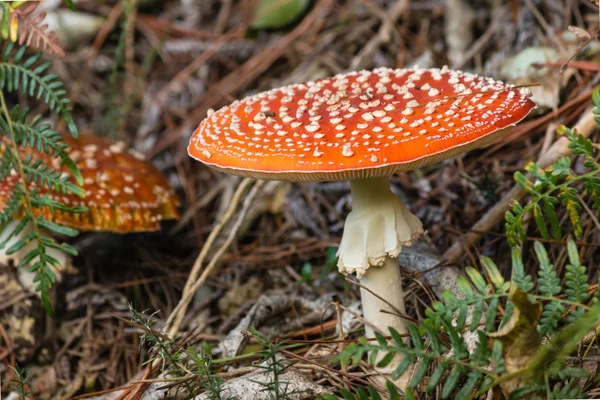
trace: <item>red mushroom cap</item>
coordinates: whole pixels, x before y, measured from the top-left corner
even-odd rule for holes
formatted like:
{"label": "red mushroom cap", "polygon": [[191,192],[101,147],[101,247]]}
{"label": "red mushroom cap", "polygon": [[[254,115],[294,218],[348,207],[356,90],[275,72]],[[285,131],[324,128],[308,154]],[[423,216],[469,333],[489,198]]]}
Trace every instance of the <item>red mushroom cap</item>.
{"label": "red mushroom cap", "polygon": [[489,78],[447,69],[396,69],[380,68],[373,71],[354,72],[303,84],[296,84],[264,92],[233,103],[209,115],[194,132],[188,148],[189,155],[211,167],[233,174],[265,179],[300,181],[323,181],[346,180],[385,176],[435,163],[491,142],[503,129],[522,120],[535,106],[527,89],[520,89]]}
{"label": "red mushroom cap", "polygon": [[[48,195],[70,207],[77,206],[84,206],[88,208],[88,212],[76,214],[45,208],[39,210],[45,219],[76,228],[83,231],[109,231],[122,233],[144,231],[154,231],[160,229],[160,220],[179,218],[176,208],[179,204],[179,200],[160,171],[151,164],[143,160],[143,156],[126,148],[125,143],[112,141],[89,135],[83,135],[76,140],[69,136],[64,136],[64,142],[69,145],[68,153],[80,169],[84,181],[85,199],[72,194],[60,194],[38,186],[31,182],[30,189],[38,187],[40,196]],[[20,150],[23,158],[32,153],[34,160],[40,159],[47,165],[59,171],[67,173],[67,167],[59,165],[59,160],[50,155],[33,152],[28,148]],[[0,185],[0,206],[3,207],[20,178],[16,173],[5,179]]]}

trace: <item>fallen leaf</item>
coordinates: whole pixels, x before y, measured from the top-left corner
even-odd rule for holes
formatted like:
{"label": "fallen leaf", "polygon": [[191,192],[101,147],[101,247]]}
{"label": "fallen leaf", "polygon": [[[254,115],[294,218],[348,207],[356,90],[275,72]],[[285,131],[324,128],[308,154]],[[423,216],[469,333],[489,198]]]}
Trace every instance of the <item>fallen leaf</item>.
{"label": "fallen leaf", "polygon": [[274,29],[281,28],[297,20],[306,10],[309,4],[309,0],[262,0],[257,9],[251,27],[255,29]]}
{"label": "fallen leaf", "polygon": [[570,26],[569,25],[568,30],[577,36],[578,38],[586,40],[591,40],[592,38],[590,34],[588,32],[581,28],[574,26]]}
{"label": "fallen leaf", "polygon": [[[518,289],[511,294],[511,300],[514,305],[514,310],[512,315],[508,322],[495,333],[490,334],[491,339],[502,341],[506,372],[509,373],[524,369],[535,356],[541,345],[537,330],[537,326],[542,312],[542,305],[539,303],[532,303],[525,292]],[[516,377],[500,384],[502,391],[507,395],[524,384],[527,377]]]}

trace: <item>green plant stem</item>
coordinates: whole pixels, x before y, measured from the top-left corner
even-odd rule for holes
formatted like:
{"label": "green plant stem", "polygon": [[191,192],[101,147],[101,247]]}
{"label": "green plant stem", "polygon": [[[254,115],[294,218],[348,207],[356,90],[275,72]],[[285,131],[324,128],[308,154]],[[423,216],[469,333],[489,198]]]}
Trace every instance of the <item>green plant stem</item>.
{"label": "green plant stem", "polygon": [[548,296],[536,295],[532,294],[528,294],[528,296],[536,300],[543,301],[555,302],[560,303],[567,305],[579,307],[587,311],[588,311],[592,308],[581,303],[562,299],[554,297]]}
{"label": "green plant stem", "polygon": [[[596,164],[596,169],[581,175],[572,175],[567,178],[564,182],[557,185],[554,185],[542,193],[533,192],[536,202],[539,202],[539,200],[549,198],[550,194],[560,189],[564,189],[569,187],[574,183],[587,178],[595,176],[600,172],[600,166],[593,158],[589,158]],[[530,205],[528,204],[526,207]]]}
{"label": "green plant stem", "polygon": [[[39,227],[36,220],[31,202],[31,198],[28,190],[27,189],[27,179],[23,169],[23,165],[19,156],[18,148],[12,122],[12,119],[8,109],[3,91],[0,91],[0,104],[11,134],[11,142],[12,150],[16,156],[14,158],[16,161],[18,171],[25,198],[25,205],[26,212],[30,217],[34,233],[36,237],[39,254],[39,260],[42,267],[46,265],[45,252],[41,242],[41,235]],[[41,290],[43,299],[48,301],[48,292],[46,287],[42,285]]]}

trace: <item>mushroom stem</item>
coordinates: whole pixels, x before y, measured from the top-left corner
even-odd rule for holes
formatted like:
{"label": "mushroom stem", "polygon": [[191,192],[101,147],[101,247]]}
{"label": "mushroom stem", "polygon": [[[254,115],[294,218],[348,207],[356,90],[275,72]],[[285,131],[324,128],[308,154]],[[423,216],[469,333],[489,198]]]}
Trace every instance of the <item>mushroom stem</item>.
{"label": "mushroom stem", "polygon": [[[402,288],[402,278],[397,259],[389,257],[387,257],[382,266],[372,269],[361,278],[360,282],[363,287],[361,290],[361,295],[363,314],[368,323],[365,327],[366,337],[374,337],[374,327],[381,331],[384,335],[389,335],[389,327],[393,328],[401,334],[406,333],[406,328],[403,319],[393,314],[400,313],[405,314],[404,294]],[[371,292],[377,294],[380,298],[374,296]]]}
{"label": "mushroom stem", "polygon": [[[387,335],[390,327],[402,334],[407,332],[403,319],[395,314],[405,312],[401,274],[397,259],[402,247],[410,245],[423,234],[422,223],[404,205],[400,199],[391,192],[388,178],[372,178],[370,179],[351,181],[351,190],[353,210],[347,217],[338,255],[338,265],[340,272],[347,274],[355,272],[365,288],[361,288],[363,315],[367,323],[365,328],[367,337],[372,337],[375,329]],[[388,367],[377,370],[388,376],[401,360],[394,360]],[[403,388],[407,385],[403,376],[394,383]],[[393,312],[386,313],[380,310]]]}

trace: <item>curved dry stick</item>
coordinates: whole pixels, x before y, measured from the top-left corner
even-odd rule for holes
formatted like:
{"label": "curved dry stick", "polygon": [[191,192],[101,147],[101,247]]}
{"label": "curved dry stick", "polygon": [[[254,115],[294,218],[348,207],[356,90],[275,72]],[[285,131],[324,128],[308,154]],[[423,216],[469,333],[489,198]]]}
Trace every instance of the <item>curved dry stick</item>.
{"label": "curved dry stick", "polygon": [[[522,201],[526,196],[526,191],[517,184],[493,207],[485,214],[481,218],[471,229],[473,232],[468,233],[459,238],[455,242],[444,254],[442,258],[448,260],[449,263],[455,263],[460,259],[464,252],[465,248],[471,246],[481,238],[482,234],[477,232],[489,231],[503,219],[505,214],[511,207],[514,201]],[[562,137],[555,142],[546,153],[539,158],[537,163],[542,168],[546,168],[555,162],[561,157],[570,155],[572,151],[568,146],[570,142],[566,137]],[[593,133],[597,126],[591,108],[584,112],[574,127],[578,133],[587,138]]]}
{"label": "curved dry stick", "polygon": [[[235,237],[259,189],[264,185],[265,181],[256,181],[250,178],[245,178],[241,183],[234,195],[230,205],[222,219],[213,230],[209,236],[195,262],[186,284],[179,302],[167,320],[166,325],[172,324],[167,334],[172,338],[176,335],[180,328],[188,306],[198,288],[204,283],[224,253],[230,245]],[[218,250],[213,257],[208,265],[199,277],[202,265],[209,251],[223,228],[229,221],[233,215],[246,189],[252,182],[256,182],[244,200],[242,209],[225,242]]]}

